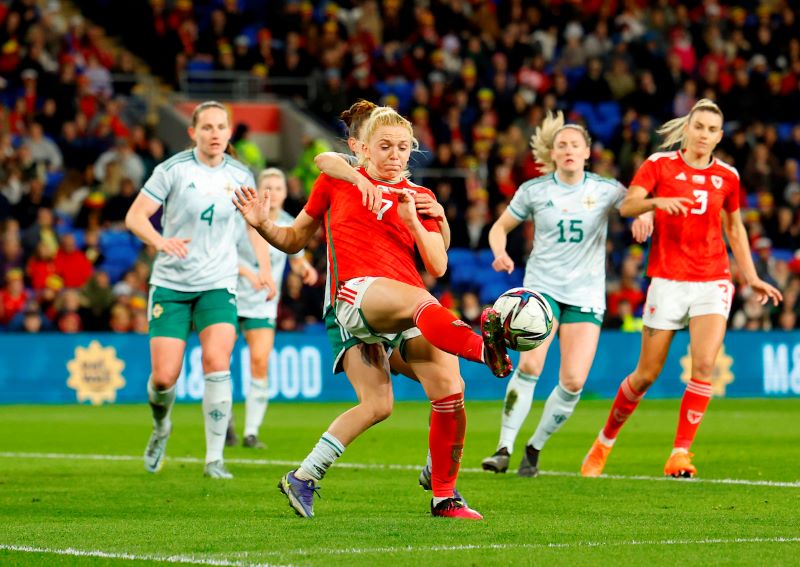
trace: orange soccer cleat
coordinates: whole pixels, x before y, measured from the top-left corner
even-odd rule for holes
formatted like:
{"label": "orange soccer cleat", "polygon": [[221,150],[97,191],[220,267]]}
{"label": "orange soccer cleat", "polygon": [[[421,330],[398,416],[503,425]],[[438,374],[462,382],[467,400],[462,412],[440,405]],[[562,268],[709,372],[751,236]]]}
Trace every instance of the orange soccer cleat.
{"label": "orange soccer cleat", "polygon": [[696,473],[696,468],[691,462],[692,457],[694,456],[693,453],[685,452],[678,452],[671,455],[665,465],[664,470],[664,475],[679,478],[692,478]]}
{"label": "orange soccer cleat", "polygon": [[581,475],[585,477],[596,477],[602,474],[607,459],[613,447],[602,443],[600,439],[596,439],[583,461],[581,467]]}

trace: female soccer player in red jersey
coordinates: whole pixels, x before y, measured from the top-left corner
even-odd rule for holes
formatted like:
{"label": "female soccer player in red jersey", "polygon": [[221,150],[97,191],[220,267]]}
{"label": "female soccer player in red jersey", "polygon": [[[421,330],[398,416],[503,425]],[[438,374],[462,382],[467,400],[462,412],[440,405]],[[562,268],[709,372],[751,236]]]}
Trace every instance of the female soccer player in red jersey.
{"label": "female soccer player in red jersey", "polygon": [[[347,143],[353,155],[347,155],[334,152],[324,152],[315,156],[315,163],[320,171],[332,177],[349,182],[358,187],[362,194],[362,205],[367,207],[377,214],[381,206],[381,191],[356,169],[362,152],[363,145],[360,139],[362,128],[378,105],[362,99],[343,112],[340,116],[348,131]],[[428,368],[427,372],[443,373],[449,377],[452,373],[451,364],[443,365],[436,364],[437,360],[430,360],[431,349],[430,344],[416,327],[403,331],[398,347],[391,350],[389,361],[391,370],[418,382],[420,380],[406,360],[426,361],[434,363],[433,367]],[[450,229],[442,206],[429,193],[419,192],[414,195],[418,215],[436,218],[446,250],[450,243]],[[433,486],[431,454],[428,450],[427,460],[419,475],[419,484],[426,490],[432,490]],[[454,489],[454,498],[461,499],[458,489]]]}
{"label": "female soccer player in red jersey", "polygon": [[714,157],[712,153],[723,136],[723,113],[713,101],[702,99],[696,103],[688,115],[668,121],[658,132],[664,136],[663,149],[680,143],[680,150],[653,154],[644,162],[636,174],[621,208],[622,216],[634,217],[648,211],[655,211],[655,224],[647,271],[651,279],[643,315],[644,326],[640,356],[636,369],[622,381],[606,423],[583,462],[580,473],[585,476],[600,476],[620,429],[662,370],[675,331],[689,325],[692,377],[682,398],[674,447],[664,469],[665,476],[692,477],[696,472],[689,450],[711,397],[711,379],[717,354],[723,342],[734,289],[731,278],[723,228],[744,280],[765,304],[770,299],[776,304],[782,300],[781,292],[757,277],[739,207],[739,175],[735,168]]}
{"label": "female soccer player in red jersey", "polygon": [[[361,402],[337,418],[298,469],[287,474],[279,485],[299,515],[313,517],[313,496],[316,484],[354,438],[390,414],[393,400],[384,343],[392,343],[401,332],[416,325],[432,346],[429,358],[446,356],[443,350],[477,362],[485,362],[497,376],[506,376],[511,370],[497,313],[489,308],[483,313],[482,338],[442,307],[426,290],[415,265],[415,244],[429,273],[438,277],[446,270],[447,256],[436,220],[417,216],[412,193],[431,191],[405,180],[406,166],[414,141],[410,124],[390,108],[376,108],[364,128],[364,174],[383,192],[377,215],[362,205],[351,184],[321,174],[306,206],[291,228],[275,227],[265,214],[269,199],[259,200],[250,187],[237,193],[237,206],[248,221],[272,244],[287,253],[303,245],[324,221],[329,251],[329,297],[332,307],[326,313],[331,341]],[[432,402],[431,445],[435,480],[450,477],[444,484],[446,492],[435,489],[431,509],[435,516],[481,519],[480,515],[452,496],[465,432],[463,389],[455,357],[450,357],[451,373],[439,376],[440,380],[428,380],[431,364],[421,361],[415,370]]]}

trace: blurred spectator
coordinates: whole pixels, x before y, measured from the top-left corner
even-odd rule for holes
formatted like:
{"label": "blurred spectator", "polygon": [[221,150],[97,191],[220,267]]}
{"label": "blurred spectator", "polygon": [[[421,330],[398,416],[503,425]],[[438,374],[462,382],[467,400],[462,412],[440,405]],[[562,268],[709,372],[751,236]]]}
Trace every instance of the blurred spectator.
{"label": "blurred spectator", "polygon": [[47,241],[41,240],[36,247],[34,253],[28,261],[26,267],[26,274],[30,283],[30,287],[35,291],[39,291],[45,288],[48,277],[52,275],[56,275],[55,257],[57,248]]}
{"label": "blurred spectator", "polygon": [[72,233],[66,232],[61,236],[59,249],[54,260],[55,268],[56,272],[63,280],[65,287],[70,288],[80,288],[87,282],[93,271],[93,265],[87,258],[83,251],[77,248],[76,244],[75,237]]}
{"label": "blurred spectator", "polygon": [[314,162],[314,158],[319,154],[330,150],[330,148],[324,140],[316,138],[308,131],[304,133],[302,140],[304,148],[298,159],[295,167],[289,171],[288,176],[298,179],[302,186],[306,196],[310,194],[313,185],[320,172]]}
{"label": "blurred spectator", "polygon": [[131,331],[131,315],[127,306],[121,303],[116,303],[111,307],[109,325],[110,330],[115,333],[126,333]]}
{"label": "blurred spectator", "polygon": [[7,326],[15,316],[22,311],[30,297],[24,286],[24,276],[22,270],[15,268],[5,273],[5,285],[0,291],[0,326]]}
{"label": "blurred spectator", "polygon": [[81,289],[81,303],[87,310],[84,322],[86,330],[106,330],[108,327],[108,316],[111,307],[114,303],[114,296],[111,287],[109,278],[107,273],[101,270],[96,270],[85,286]]}
{"label": "blurred spectator", "polygon": [[256,175],[265,167],[266,161],[260,148],[249,136],[249,128],[246,124],[240,123],[236,127],[233,135],[231,139],[231,143],[236,151],[239,160],[246,164]]}
{"label": "blurred spectator", "polygon": [[45,136],[43,126],[38,122],[33,122],[29,127],[28,134],[22,141],[30,150],[33,161],[44,166],[50,171],[56,171],[62,169],[63,163],[63,158],[59,147],[50,139]]}
{"label": "blurred spectator", "polygon": [[124,221],[126,213],[135,199],[137,193],[137,189],[132,180],[128,178],[122,178],[120,182],[118,193],[107,200],[102,210],[103,223],[113,229],[124,229]]}
{"label": "blurred spectator", "polygon": [[141,187],[144,178],[145,168],[143,161],[133,150],[129,141],[125,138],[118,138],[114,148],[102,153],[98,158],[94,166],[94,173],[95,179],[102,182],[106,176],[108,164],[113,162],[118,164],[121,170],[121,175],[130,179],[136,187]]}

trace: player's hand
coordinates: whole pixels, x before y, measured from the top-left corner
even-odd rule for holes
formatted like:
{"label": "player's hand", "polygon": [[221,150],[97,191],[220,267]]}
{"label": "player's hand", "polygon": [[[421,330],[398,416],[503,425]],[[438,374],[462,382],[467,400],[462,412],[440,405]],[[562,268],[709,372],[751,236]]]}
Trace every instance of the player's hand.
{"label": "player's hand", "polygon": [[765,305],[770,299],[776,307],[783,299],[781,292],[773,286],[758,278],[755,281],[748,283],[752,290],[759,294],[760,304]]}
{"label": "player's hand", "polygon": [[397,211],[400,218],[407,226],[412,227],[418,219],[414,197],[409,191],[405,190],[396,191],[398,202],[398,207]]}
{"label": "player's hand", "polygon": [[270,271],[264,270],[259,270],[257,277],[258,285],[257,289],[262,289],[267,291],[267,300],[270,300],[274,298],[277,292],[277,286]]}
{"label": "player's hand", "polygon": [[312,266],[307,263],[303,267],[303,271],[301,275],[302,281],[305,285],[314,286],[318,280],[318,273],[316,269]]}
{"label": "player's hand", "polygon": [[693,200],[685,197],[662,197],[660,198],[653,198],[652,201],[656,209],[664,210],[666,212],[671,215],[679,215],[688,216],[689,207],[695,202]]}
{"label": "player's hand", "polygon": [[509,274],[513,272],[515,265],[513,261],[508,254],[504,253],[503,254],[495,258],[492,264],[493,269],[498,272],[505,272]]}
{"label": "player's hand", "polygon": [[645,213],[634,219],[631,227],[632,235],[635,241],[639,243],[644,243],[653,233],[653,213]]}
{"label": "player's hand", "polygon": [[252,226],[256,228],[269,221],[270,195],[268,190],[263,191],[263,195],[259,196],[258,192],[252,187],[243,186],[235,192],[232,201],[247,222]]}
{"label": "player's hand", "polygon": [[173,237],[173,238],[162,239],[155,247],[157,251],[162,252],[168,255],[177,257],[183,259],[188,255],[188,249],[187,244],[192,240],[188,238],[177,238]]}
{"label": "player's hand", "polygon": [[359,174],[357,183],[355,184],[362,195],[362,205],[369,209],[372,212],[377,214],[379,212],[382,205],[382,190],[375,186],[366,178]]}
{"label": "player's hand", "polygon": [[415,195],[414,197],[416,209],[418,214],[428,216],[438,221],[445,221],[445,212],[443,206],[439,203],[429,194],[420,192]]}

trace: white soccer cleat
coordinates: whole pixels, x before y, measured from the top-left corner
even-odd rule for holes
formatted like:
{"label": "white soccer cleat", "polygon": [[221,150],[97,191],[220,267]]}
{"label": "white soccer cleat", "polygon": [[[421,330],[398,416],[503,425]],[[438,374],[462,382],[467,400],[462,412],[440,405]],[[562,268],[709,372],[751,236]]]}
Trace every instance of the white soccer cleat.
{"label": "white soccer cleat", "polygon": [[216,479],[230,480],[234,478],[233,474],[228,471],[222,460],[218,460],[205,464],[204,476],[209,478]]}
{"label": "white soccer cleat", "polygon": [[149,438],[144,455],[144,466],[147,471],[151,473],[157,473],[162,467],[168,439],[171,433],[171,424],[167,429],[166,434],[160,435],[154,430]]}

